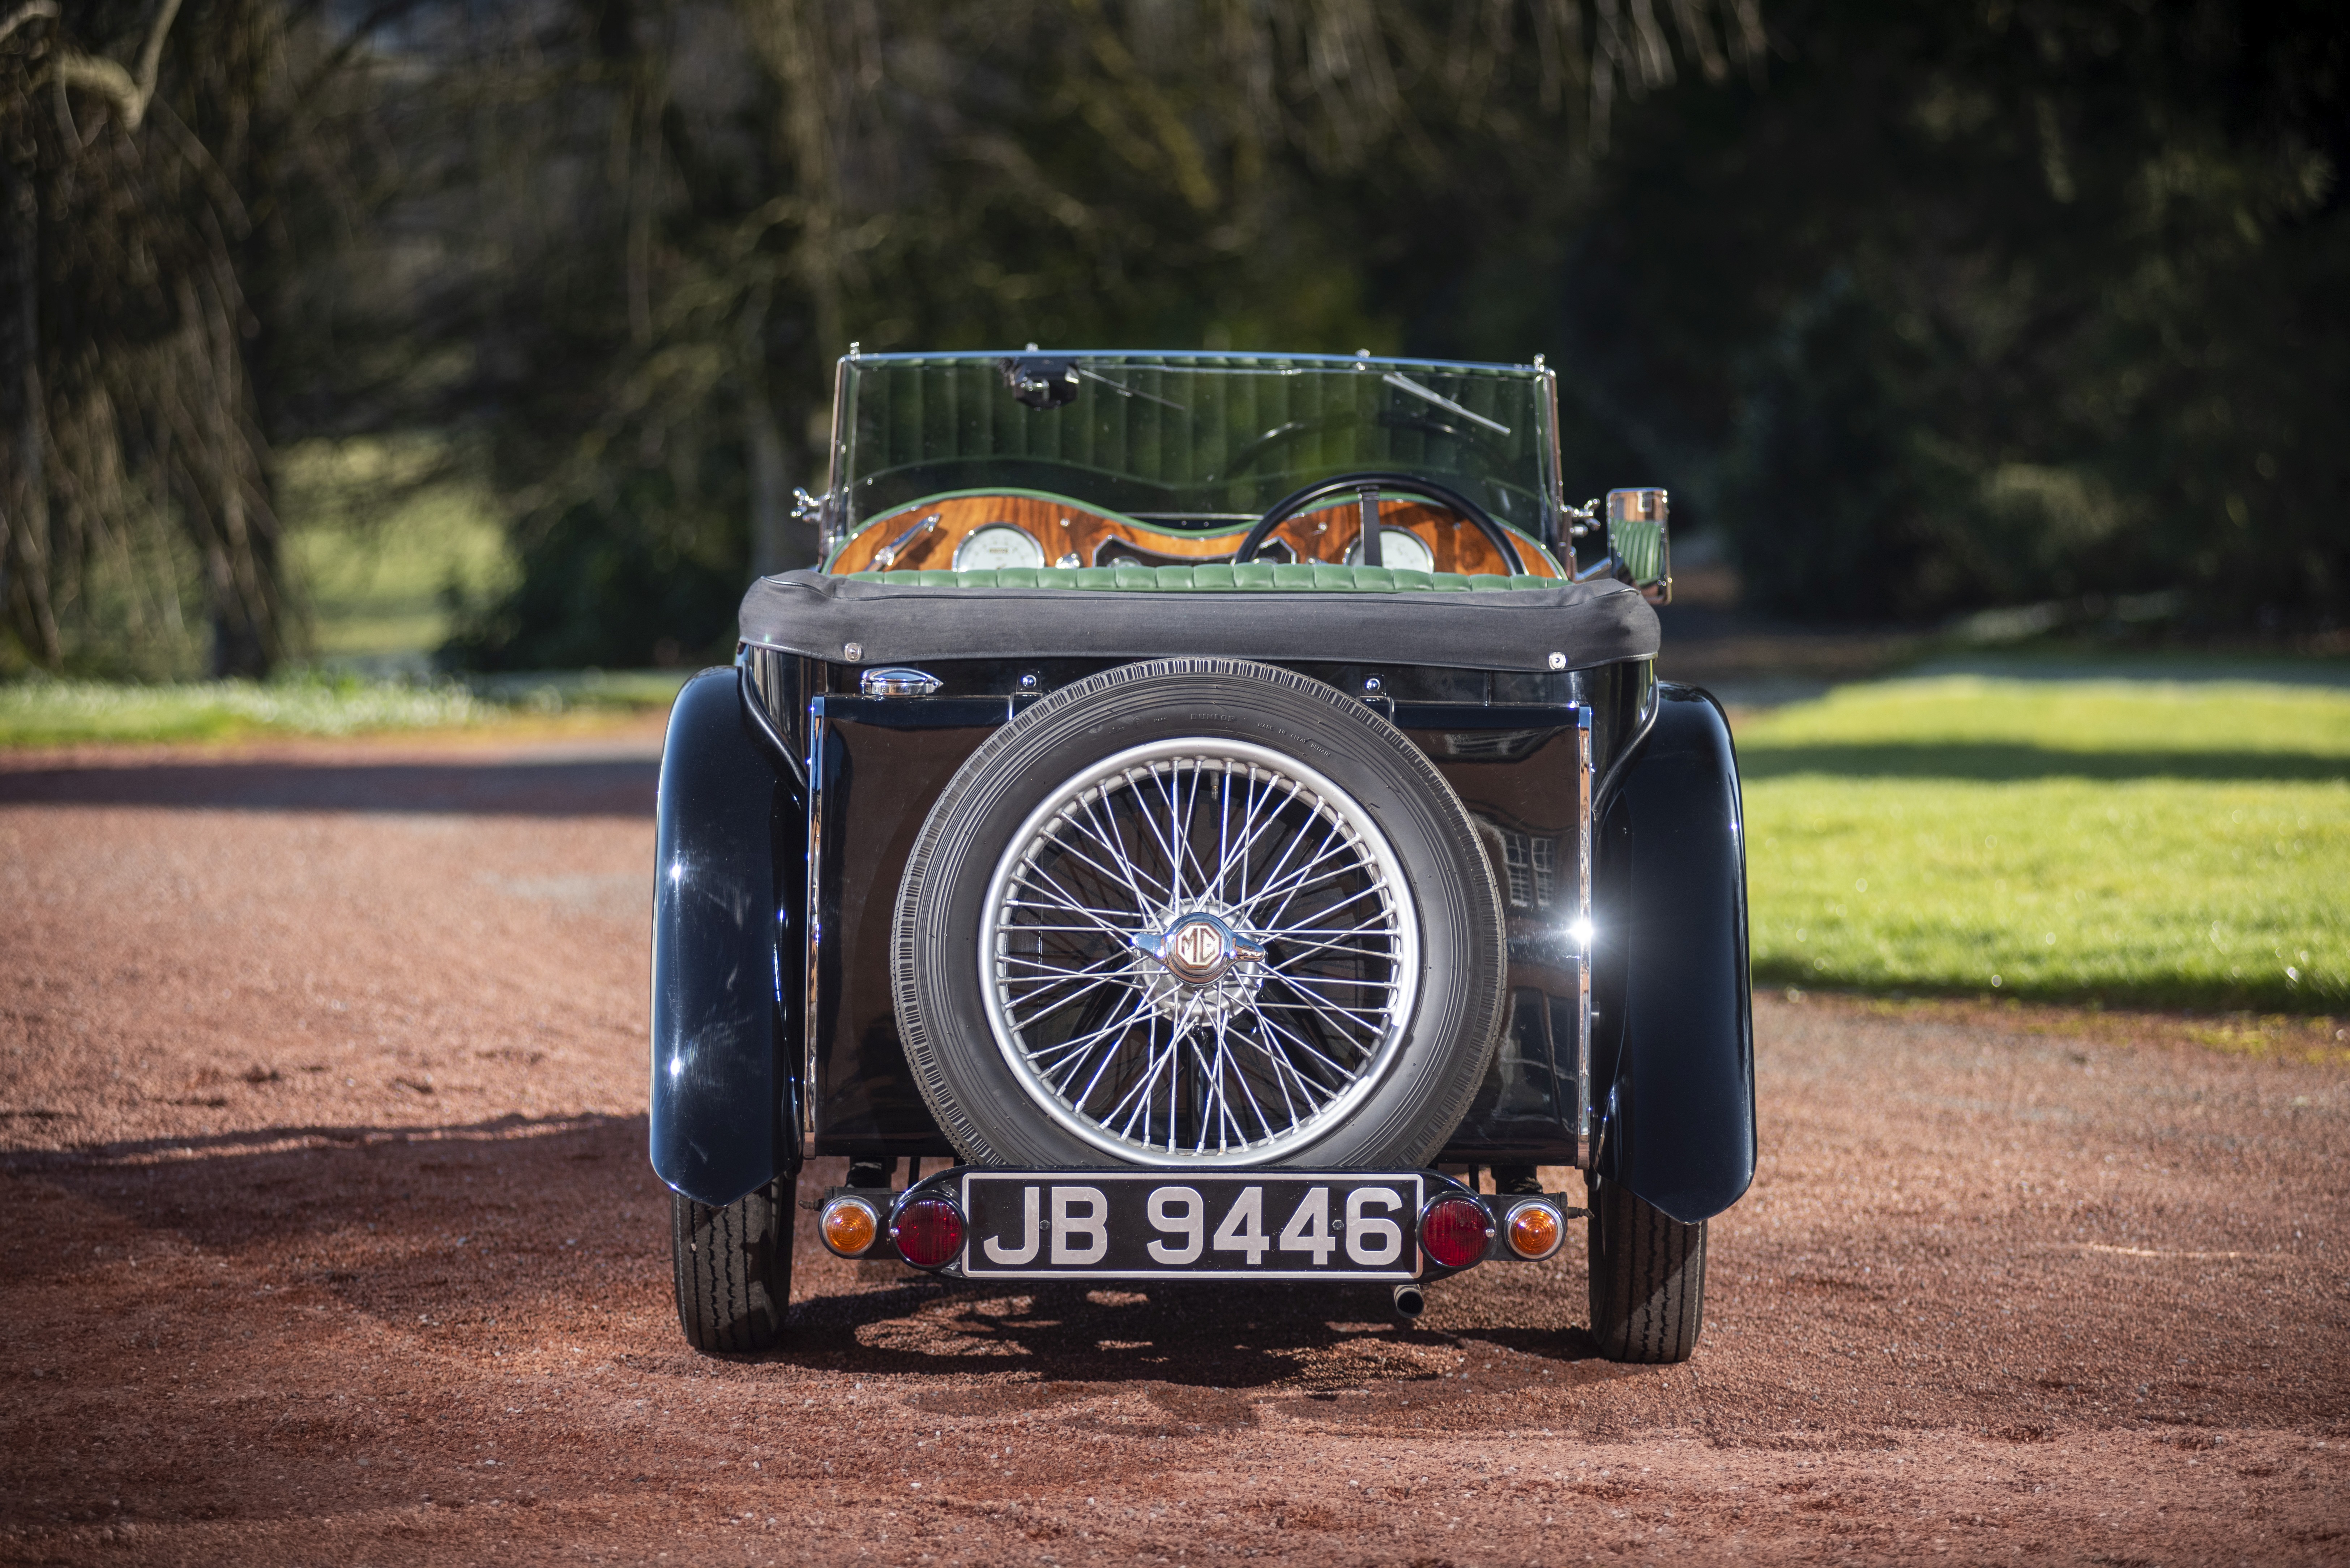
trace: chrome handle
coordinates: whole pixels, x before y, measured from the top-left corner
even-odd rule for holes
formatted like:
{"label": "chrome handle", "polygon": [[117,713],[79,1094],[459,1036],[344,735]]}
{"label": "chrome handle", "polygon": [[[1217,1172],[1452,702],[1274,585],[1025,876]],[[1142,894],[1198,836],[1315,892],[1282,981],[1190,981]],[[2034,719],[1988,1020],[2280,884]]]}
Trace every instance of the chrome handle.
{"label": "chrome handle", "polygon": [[920,670],[907,667],[884,667],[863,671],[859,680],[859,693],[868,698],[912,698],[931,696],[942,688],[942,679]]}
{"label": "chrome handle", "polygon": [[917,537],[934,529],[941,520],[942,514],[933,513],[902,532],[874,556],[872,569],[886,571],[893,566],[902,549]]}

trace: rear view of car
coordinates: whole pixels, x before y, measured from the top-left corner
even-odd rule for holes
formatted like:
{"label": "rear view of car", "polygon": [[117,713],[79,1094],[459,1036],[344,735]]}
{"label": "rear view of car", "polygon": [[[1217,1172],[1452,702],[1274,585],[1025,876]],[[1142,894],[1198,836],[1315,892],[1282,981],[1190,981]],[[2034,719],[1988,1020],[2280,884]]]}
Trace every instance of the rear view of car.
{"label": "rear view of car", "polygon": [[[1556,475],[1553,373],[1534,367],[1252,356],[848,356],[837,383],[832,488],[817,501],[826,569],[758,580],[744,597],[738,667],[697,676],[678,700],[663,763],[654,959],[652,1160],[674,1191],[680,1320],[705,1351],[764,1349],[786,1331],[795,1173],[809,1157],[847,1156],[849,1179],[820,1199],[825,1244],[967,1280],[1376,1282],[1415,1313],[1428,1282],[1488,1262],[1547,1261],[1588,1220],[1593,1334],[1618,1360],[1685,1358],[1701,1324],[1704,1223],[1744,1191],[1754,1160],[1743,877],[1735,763],[1719,709],[1700,691],[1655,682],[1656,599],[1669,591],[1663,493],[1634,490],[1571,509]],[[1590,1211],[1540,1186],[1543,1167],[1581,1168]]]}

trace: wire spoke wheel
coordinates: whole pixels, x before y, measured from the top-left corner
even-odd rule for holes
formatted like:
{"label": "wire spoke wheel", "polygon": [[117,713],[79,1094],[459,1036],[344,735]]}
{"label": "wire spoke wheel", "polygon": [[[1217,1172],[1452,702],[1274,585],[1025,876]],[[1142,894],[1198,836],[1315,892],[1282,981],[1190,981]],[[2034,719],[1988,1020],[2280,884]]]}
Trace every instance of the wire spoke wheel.
{"label": "wire spoke wheel", "polygon": [[908,860],[892,925],[892,981],[899,1036],[923,1101],[964,1162],[986,1168],[1409,1168],[1434,1158],[1467,1110],[1492,1062],[1505,990],[1506,946],[1499,889],[1474,823],[1442,775],[1408,736],[1344,692],[1296,672],[1229,659],[1181,658],[1136,662],[1087,676],[1043,697],[983,742],[941,792]]}
{"label": "wire spoke wheel", "polygon": [[1413,897],[1394,849],[1360,805],[1320,772],[1268,747],[1229,738],[1180,737],[1125,750],[1073,776],[1032,811],[1000,857],[986,899],[980,978],[996,1044],[1035,1101],[1078,1139],[1121,1160],[1162,1164],[1263,1163],[1305,1146],[1347,1112],[1392,1063],[1412,1013],[1419,971]]}

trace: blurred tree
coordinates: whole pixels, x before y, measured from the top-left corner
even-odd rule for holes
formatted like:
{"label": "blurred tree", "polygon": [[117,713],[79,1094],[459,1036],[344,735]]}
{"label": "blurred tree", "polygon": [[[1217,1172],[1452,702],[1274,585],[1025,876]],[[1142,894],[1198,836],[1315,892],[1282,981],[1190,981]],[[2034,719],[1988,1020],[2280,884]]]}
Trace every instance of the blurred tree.
{"label": "blurred tree", "polygon": [[[869,348],[1120,343],[1346,349],[1398,344],[1401,319],[1368,299],[1376,270],[1468,161],[1492,161],[1525,186],[1577,180],[1603,140],[1617,98],[1668,83],[1677,51],[1714,78],[1759,65],[1764,40],[1752,0],[1676,0],[1665,23],[1647,0],[1552,0],[1466,7],[1361,0],[1271,7],[1236,0],[969,0],[962,3],[581,0],[574,12],[533,12],[507,49],[555,74],[573,115],[559,132],[532,101],[512,110],[530,122],[484,132],[510,154],[478,187],[484,223],[534,209],[530,194],[557,185],[566,198],[536,208],[546,226],[511,239],[511,285],[476,343],[500,471],[515,503],[525,576],[514,593],[473,609],[451,656],[488,665],[707,657],[725,649],[746,559],[767,570],[812,559],[813,535],[785,520],[788,486],[820,483],[831,362],[855,337]],[[521,77],[475,47],[484,81]]]}
{"label": "blurred tree", "polygon": [[0,559],[5,626],[16,655],[47,665],[166,672],[195,655],[182,607],[192,599],[206,628],[215,673],[260,673],[284,649],[286,615],[246,342],[254,320],[237,264],[254,231],[229,170],[254,153],[248,145],[207,144],[206,134],[228,119],[249,130],[268,58],[282,42],[273,7],[228,0],[183,16],[179,0],[152,5],[80,4],[68,18],[51,0],[27,0],[0,18]]}
{"label": "blurred tree", "polygon": [[[1461,270],[1482,280],[1503,271],[1496,256],[1549,255],[1545,287],[1481,290],[1482,324],[1440,298],[1416,307],[1423,341],[1550,344],[1571,370],[1569,445],[1586,472],[1664,474],[1677,490],[1677,514],[1726,529],[1755,598],[1796,617],[1915,620],[1988,604],[2179,589],[2188,619],[2230,628],[2339,625],[2350,580],[2350,213],[2341,179],[2350,126],[2350,34],[2336,6],[2291,0],[2048,0],[1954,5],[1787,0],[1768,89],[1660,97],[1625,109],[1613,153],[1572,220],[1533,212]],[[1466,223],[1421,248],[1411,275],[1433,277],[1428,250],[1455,251]]]}
{"label": "blurred tree", "polygon": [[283,0],[0,0],[0,603],[21,658],[141,668],[262,669],[300,633],[276,557],[271,447],[318,433],[429,430],[486,459],[525,568],[512,593],[465,607],[448,657],[484,665],[625,664],[723,654],[743,575],[810,558],[787,496],[822,483],[832,362],[853,337],[872,348],[1089,343],[1471,354],[1562,365],[1569,471],[1580,488],[1661,478],[1685,522],[1720,525],[1763,602],[1804,617],[1926,618],[1992,602],[2181,588],[2214,625],[2327,625],[2350,571],[2344,27],[2315,0],[1987,0],[1958,5],[1774,0],[1769,33],[1753,0],[390,0],[359,13]]}
{"label": "blurred tree", "polygon": [[411,0],[384,0],[357,24],[330,26],[308,0],[26,0],[0,4],[0,669],[19,662],[140,676],[261,675],[304,641],[301,610],[281,559],[271,454],[276,435],[372,423],[388,406],[375,392],[387,349],[352,353],[353,343],[407,342],[420,324],[384,318],[376,292],[339,268],[371,225],[393,174],[362,63],[371,32],[403,15]]}

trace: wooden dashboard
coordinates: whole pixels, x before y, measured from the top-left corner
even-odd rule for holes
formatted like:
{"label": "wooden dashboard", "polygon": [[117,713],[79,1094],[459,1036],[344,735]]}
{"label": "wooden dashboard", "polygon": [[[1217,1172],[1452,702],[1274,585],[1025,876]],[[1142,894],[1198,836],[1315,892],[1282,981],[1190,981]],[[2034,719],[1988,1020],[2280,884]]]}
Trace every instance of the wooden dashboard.
{"label": "wooden dashboard", "polygon": [[[1242,527],[1210,534],[1159,529],[1053,498],[1008,493],[945,497],[917,503],[872,520],[844,545],[828,568],[835,573],[951,568],[964,543],[983,528],[1004,525],[1019,531],[1040,545],[1045,566],[1106,566],[1126,558],[1146,566],[1189,565],[1229,560],[1245,534]],[[1436,571],[1476,575],[1505,574],[1508,564],[1477,527],[1442,506],[1418,501],[1382,498],[1378,504],[1381,527],[1408,531],[1428,547]],[[1272,532],[1259,559],[1344,563],[1361,532],[1359,502],[1349,498],[1286,520]],[[1526,575],[1564,578],[1560,566],[1540,545],[1521,536],[1514,539]]]}

